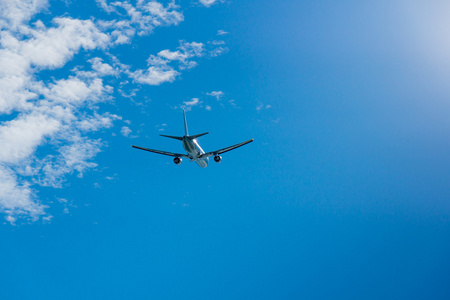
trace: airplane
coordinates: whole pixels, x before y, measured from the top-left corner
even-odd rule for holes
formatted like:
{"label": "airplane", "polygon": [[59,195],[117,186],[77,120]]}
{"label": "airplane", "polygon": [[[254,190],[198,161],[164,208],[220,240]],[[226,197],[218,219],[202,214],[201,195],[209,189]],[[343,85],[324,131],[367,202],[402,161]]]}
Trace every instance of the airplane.
{"label": "airplane", "polygon": [[185,136],[174,136],[164,135],[160,134],[160,136],[166,137],[182,141],[183,146],[187,154],[174,153],[165,151],[151,149],[132,145],[133,148],[139,149],[155,153],[174,157],[173,161],[176,165],[180,165],[182,161],[182,158],[186,158],[196,162],[200,167],[204,168],[208,166],[209,157],[214,156],[214,161],[219,163],[223,160],[220,154],[227,152],[247,144],[253,141],[253,139],[251,139],[241,143],[214,151],[208,152],[205,153],[198,143],[197,140],[198,137],[208,134],[209,132],[193,135],[189,135],[187,126],[185,110],[183,109]]}

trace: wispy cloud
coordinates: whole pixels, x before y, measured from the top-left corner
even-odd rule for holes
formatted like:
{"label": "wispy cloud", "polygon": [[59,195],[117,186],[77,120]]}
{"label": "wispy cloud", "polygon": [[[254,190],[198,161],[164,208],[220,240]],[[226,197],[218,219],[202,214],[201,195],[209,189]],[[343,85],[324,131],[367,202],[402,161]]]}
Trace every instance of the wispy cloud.
{"label": "wispy cloud", "polygon": [[211,57],[215,57],[219,56],[228,52],[229,50],[228,48],[224,46],[220,46],[220,45],[224,45],[224,43],[219,43],[222,41],[213,41],[211,44],[215,45],[216,47],[209,51],[209,56]]}
{"label": "wispy cloud", "polygon": [[219,101],[223,97],[224,93],[221,91],[211,91],[213,92],[206,93],[206,95],[214,97]]}
{"label": "wispy cloud", "polygon": [[130,18],[126,22],[116,23],[116,27],[129,28],[128,33],[137,29],[137,35],[145,35],[151,33],[155,27],[164,26],[177,25],[184,20],[183,14],[178,10],[179,6],[172,0],[167,6],[155,1],[146,2],[141,0],[137,1],[135,6],[126,1],[114,1],[110,4],[105,0],[96,0],[99,6],[109,13],[116,13],[120,15],[123,10]]}
{"label": "wispy cloud", "polygon": [[126,137],[130,136],[128,135],[133,131],[127,126],[123,126],[121,129],[121,134]]}
{"label": "wispy cloud", "polygon": [[190,42],[180,41],[180,45],[178,48],[179,50],[173,52],[169,50],[165,50],[158,52],[158,56],[169,61],[178,61],[180,64],[180,69],[189,69],[195,67],[198,63],[188,60],[194,57],[200,57],[204,55],[204,43]]}
{"label": "wispy cloud", "polygon": [[263,104],[262,103],[260,104],[256,107],[256,109],[258,112],[262,110],[270,109],[272,107],[271,105]]}
{"label": "wispy cloud", "polygon": [[207,92],[206,95],[211,97],[215,98],[217,102],[208,102],[212,105],[206,105],[205,108],[207,110],[211,110],[214,105],[214,103],[218,103],[222,108],[224,108],[228,105],[229,105],[234,108],[239,108],[239,106],[237,105],[235,100],[231,99],[227,99],[224,92],[220,91],[213,91],[211,92]]}
{"label": "wispy cloud", "polygon": [[215,40],[211,41],[211,44],[214,45],[223,45],[226,43],[224,41],[220,40]]}
{"label": "wispy cloud", "polygon": [[218,36],[223,35],[229,34],[230,33],[223,30],[218,30],[217,35],[220,35]]}
{"label": "wispy cloud", "polygon": [[186,111],[190,111],[192,108],[192,107],[200,105],[203,102],[198,99],[200,98],[192,98],[192,99],[188,101],[184,101],[182,107],[185,108]]}
{"label": "wispy cloud", "polygon": [[73,204],[73,201],[70,201],[64,198],[57,198],[57,201],[61,204],[63,205],[63,214],[67,214],[71,211],[69,211],[69,207],[72,208],[77,208],[77,206]]}
{"label": "wispy cloud", "polygon": [[221,46],[216,46],[205,48],[205,44],[197,42],[188,42],[181,40],[178,48],[174,51],[167,49],[161,51],[154,55],[150,55],[147,61],[148,65],[148,69],[141,69],[134,71],[124,70],[136,83],[152,85],[159,85],[166,82],[173,82],[181,73],[181,71],[193,68],[199,64],[194,59],[205,56],[214,57],[226,52],[225,48]]}
{"label": "wispy cloud", "polygon": [[[134,79],[134,82],[151,85],[159,85],[165,82],[172,82],[179,75],[181,70],[188,69],[195,67],[197,63],[191,59],[195,57],[199,57],[203,56],[203,43],[180,41],[180,45],[176,51],[164,50],[160,51],[157,55],[151,55],[147,61],[149,66],[146,70],[137,70],[132,72],[128,72],[130,77]],[[171,63],[175,61],[175,64]]]}
{"label": "wispy cloud", "polygon": [[120,69],[117,67],[113,67],[110,65],[106,63],[104,63],[102,59],[98,57],[94,57],[96,58],[93,58],[88,61],[92,64],[92,68],[95,72],[95,74],[96,74],[103,77],[104,76],[113,76],[118,77],[120,74]]}
{"label": "wispy cloud", "polygon": [[167,126],[168,125],[164,123],[160,125],[155,125],[155,128],[157,128],[159,132],[160,131],[164,131]]}
{"label": "wispy cloud", "polygon": [[190,106],[195,106],[201,103],[199,100],[199,98],[192,98],[192,100],[183,102],[185,104],[183,105]]}
{"label": "wispy cloud", "polygon": [[200,3],[205,6],[208,7],[209,7],[214,4],[216,3],[223,2],[225,1],[223,0],[199,0],[199,4]]}

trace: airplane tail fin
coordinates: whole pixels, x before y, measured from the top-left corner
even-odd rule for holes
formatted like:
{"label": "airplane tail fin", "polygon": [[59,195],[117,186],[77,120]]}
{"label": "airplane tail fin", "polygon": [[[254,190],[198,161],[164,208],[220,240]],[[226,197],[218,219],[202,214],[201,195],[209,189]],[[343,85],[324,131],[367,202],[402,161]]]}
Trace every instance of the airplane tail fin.
{"label": "airplane tail fin", "polygon": [[[185,136],[191,140],[207,134],[210,132],[208,132],[199,134],[191,136],[190,135],[189,137],[187,124],[185,110],[183,107],[183,116],[184,122]],[[183,140],[183,137],[177,136],[173,136],[160,134],[160,136],[166,137],[179,140]]]}
{"label": "airplane tail fin", "polygon": [[183,108],[184,125],[185,132],[185,136],[189,136],[188,131],[186,117],[185,113],[185,109]]}
{"label": "airplane tail fin", "polygon": [[183,138],[178,136],[174,136],[164,135],[160,134],[160,136],[171,138],[173,139],[182,140]]}

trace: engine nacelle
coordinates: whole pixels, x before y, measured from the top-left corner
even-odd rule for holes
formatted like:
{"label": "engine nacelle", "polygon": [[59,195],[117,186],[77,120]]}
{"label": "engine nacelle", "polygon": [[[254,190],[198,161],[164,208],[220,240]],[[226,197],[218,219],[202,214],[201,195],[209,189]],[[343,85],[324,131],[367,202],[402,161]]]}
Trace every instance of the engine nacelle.
{"label": "engine nacelle", "polygon": [[214,160],[216,163],[220,163],[222,161],[222,157],[218,155],[216,155],[215,157],[214,155]]}
{"label": "engine nacelle", "polygon": [[182,161],[182,159],[178,157],[175,157],[173,160],[176,165],[180,165]]}

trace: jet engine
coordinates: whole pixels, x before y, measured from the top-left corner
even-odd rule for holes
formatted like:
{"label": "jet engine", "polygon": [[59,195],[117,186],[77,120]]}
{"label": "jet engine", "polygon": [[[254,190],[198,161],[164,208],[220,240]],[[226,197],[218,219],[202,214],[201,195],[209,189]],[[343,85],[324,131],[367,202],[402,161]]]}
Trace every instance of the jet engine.
{"label": "jet engine", "polygon": [[222,161],[222,157],[218,155],[216,155],[215,157],[214,155],[214,160],[216,163],[220,163]]}
{"label": "jet engine", "polygon": [[182,161],[182,159],[178,157],[175,157],[173,160],[176,165],[180,165]]}

